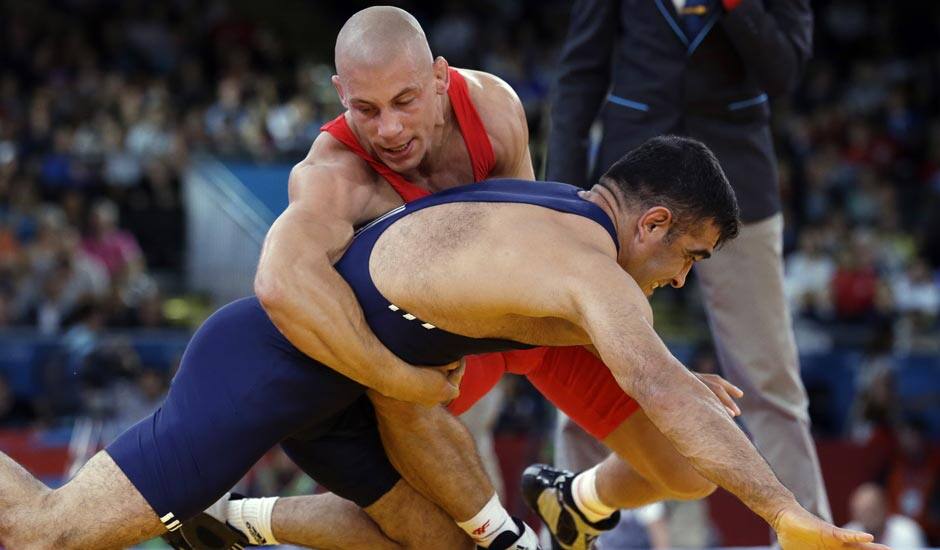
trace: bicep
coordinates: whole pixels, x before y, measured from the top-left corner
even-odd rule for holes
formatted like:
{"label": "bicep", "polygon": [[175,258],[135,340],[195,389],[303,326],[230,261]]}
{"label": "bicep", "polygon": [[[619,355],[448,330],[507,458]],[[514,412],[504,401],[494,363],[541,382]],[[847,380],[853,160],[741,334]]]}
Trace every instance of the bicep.
{"label": "bicep", "polygon": [[489,75],[494,94],[490,108],[495,114],[487,117],[491,122],[490,129],[494,143],[494,151],[497,156],[497,163],[489,177],[499,177],[531,180],[535,180],[535,176],[529,148],[529,131],[524,107],[519,97],[509,85],[497,77]]}
{"label": "bicep", "polygon": [[683,374],[684,369],[675,359],[653,328],[653,314],[647,298],[634,280],[616,265],[596,263],[590,266],[591,277],[586,279],[573,290],[573,302],[572,322],[579,325],[588,335],[597,353],[607,366],[625,391],[642,403],[653,389],[664,387],[664,381],[673,376]]}
{"label": "bicep", "polygon": [[334,262],[352,239],[354,226],[368,216],[371,195],[363,185],[344,179],[338,171],[316,166],[300,166],[292,171],[289,185],[290,191],[290,205],[275,221],[266,236],[258,269],[258,276],[262,277],[271,271],[326,261]]}

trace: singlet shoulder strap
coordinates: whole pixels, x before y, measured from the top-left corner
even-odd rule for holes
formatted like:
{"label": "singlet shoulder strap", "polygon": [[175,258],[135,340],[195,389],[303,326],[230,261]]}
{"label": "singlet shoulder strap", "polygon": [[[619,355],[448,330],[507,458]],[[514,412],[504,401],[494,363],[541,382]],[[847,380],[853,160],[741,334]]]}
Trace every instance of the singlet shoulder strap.
{"label": "singlet shoulder strap", "polygon": [[[481,181],[487,178],[495,165],[495,156],[489,136],[470,97],[468,85],[457,69],[449,68],[450,84],[448,95],[471,161],[474,181]],[[362,146],[348,124],[344,113],[323,125],[321,131],[327,132],[365,161],[392,186],[406,203],[429,195],[430,192],[415,185],[368,153]]]}
{"label": "singlet shoulder strap", "polygon": [[344,113],[322,126],[320,130],[328,133],[343,144],[366,162],[380,175],[385,179],[402,198],[406,203],[431,194],[427,191],[413,184],[381,162],[377,160],[364,149],[348,125]]}
{"label": "singlet shoulder strap", "polygon": [[464,77],[456,68],[449,68],[450,86],[448,92],[452,107],[470,157],[475,181],[481,181],[487,178],[495,165],[495,156],[491,142],[480,117],[470,97],[469,89]]}

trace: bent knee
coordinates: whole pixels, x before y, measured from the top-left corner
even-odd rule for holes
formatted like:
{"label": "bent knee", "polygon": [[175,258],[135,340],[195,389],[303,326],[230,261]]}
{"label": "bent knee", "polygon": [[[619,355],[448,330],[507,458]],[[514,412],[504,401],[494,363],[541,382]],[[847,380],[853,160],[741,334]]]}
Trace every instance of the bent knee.
{"label": "bent knee", "polygon": [[678,475],[671,476],[663,488],[669,495],[670,499],[681,500],[696,500],[704,498],[710,495],[717,489],[717,485],[706,479],[696,472],[692,471],[683,473]]}

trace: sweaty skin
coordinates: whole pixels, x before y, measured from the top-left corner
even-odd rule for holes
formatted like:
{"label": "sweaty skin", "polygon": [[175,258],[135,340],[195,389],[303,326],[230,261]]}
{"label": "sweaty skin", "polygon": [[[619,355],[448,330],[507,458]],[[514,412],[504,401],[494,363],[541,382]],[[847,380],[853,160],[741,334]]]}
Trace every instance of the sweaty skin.
{"label": "sweaty skin", "polygon": [[[370,331],[352,291],[332,267],[350,242],[354,228],[402,204],[402,198],[367,163],[327,133],[319,135],[305,159],[293,168],[289,182],[290,205],[272,226],[265,241],[255,281],[255,292],[275,326],[302,352],[372,389],[369,394],[376,408],[384,444],[402,476],[456,520],[465,520],[475,515],[495,492],[477,454],[472,438],[460,422],[441,407],[426,408],[410,404],[434,405],[453,399],[457,393],[457,380],[438,369],[414,368],[387,350]],[[433,192],[474,181],[470,158],[447,95],[449,80],[447,61],[432,58],[423,34],[414,19],[396,8],[370,8],[352,17],[337,37],[335,87],[346,109],[345,120],[366,150],[420,188]],[[494,150],[495,165],[488,176],[535,179],[528,147],[528,131],[523,106],[511,88],[492,74],[460,69]],[[405,523],[396,509],[379,502],[366,512],[385,529]],[[277,536],[296,540],[303,525],[278,521]],[[428,482],[414,474],[442,462],[453,466]],[[304,502],[280,503],[278,512],[302,518]],[[430,529],[431,522],[418,520],[413,531]],[[389,153],[407,143],[405,154]]]}
{"label": "sweaty skin", "polygon": [[683,281],[695,259],[686,258],[685,250],[701,250],[707,258],[716,245],[719,233],[713,225],[669,243],[661,238],[670,222],[657,207],[638,214],[616,210],[610,192],[597,186],[587,197],[606,211],[617,227],[620,253],[604,228],[589,219],[532,205],[455,203],[426,208],[399,220],[383,233],[374,247],[369,266],[374,283],[386,299],[440,329],[471,337],[509,339],[537,345],[593,345],[624,390],[636,399],[652,422],[703,476],[733,493],[775,529],[785,549],[822,548],[880,548],[868,534],[836,528],[804,511],[735,424],[716,395],[674,358],[653,330],[646,290],[657,281],[636,272],[636,260],[652,253],[676,270],[675,281]]}

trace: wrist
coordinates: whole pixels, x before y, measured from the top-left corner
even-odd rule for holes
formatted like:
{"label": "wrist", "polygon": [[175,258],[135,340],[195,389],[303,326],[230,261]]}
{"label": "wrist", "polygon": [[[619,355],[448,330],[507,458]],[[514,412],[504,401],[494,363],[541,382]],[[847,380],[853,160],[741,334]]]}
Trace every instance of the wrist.
{"label": "wrist", "polygon": [[784,517],[789,514],[803,509],[795,499],[791,498],[770,508],[770,512],[766,515],[762,514],[761,515],[774,531],[778,530]]}

